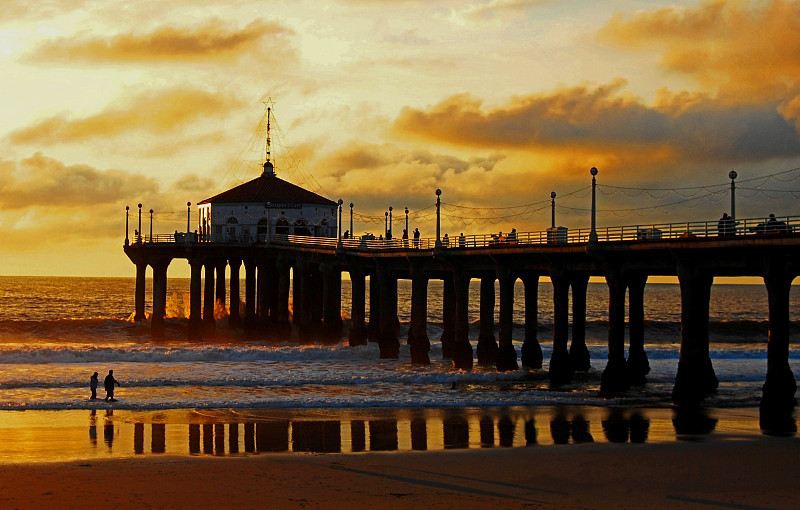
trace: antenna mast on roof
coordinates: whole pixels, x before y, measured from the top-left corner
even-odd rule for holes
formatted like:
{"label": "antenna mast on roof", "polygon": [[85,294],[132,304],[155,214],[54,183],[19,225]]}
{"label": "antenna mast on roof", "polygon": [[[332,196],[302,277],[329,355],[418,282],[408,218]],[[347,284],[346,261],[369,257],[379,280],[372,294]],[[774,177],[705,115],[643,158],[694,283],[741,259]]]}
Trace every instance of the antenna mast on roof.
{"label": "antenna mast on roof", "polygon": [[264,167],[264,175],[274,175],[274,166],[271,162],[271,141],[270,134],[271,108],[274,103],[270,98],[263,103],[266,105],[266,116],[267,118],[265,147],[266,151]]}
{"label": "antenna mast on roof", "polygon": [[266,140],[266,162],[270,162],[271,152],[270,125],[271,107],[274,103],[270,98],[264,103],[267,107],[267,117]]}

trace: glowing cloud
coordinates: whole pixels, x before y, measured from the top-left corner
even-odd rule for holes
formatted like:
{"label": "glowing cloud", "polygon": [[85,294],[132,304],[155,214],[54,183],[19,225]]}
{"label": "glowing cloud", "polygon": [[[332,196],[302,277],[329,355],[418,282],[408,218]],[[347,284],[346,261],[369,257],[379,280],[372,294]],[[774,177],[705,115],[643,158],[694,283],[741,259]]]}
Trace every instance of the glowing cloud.
{"label": "glowing cloud", "polygon": [[784,0],[753,1],[749,0],[707,0],[697,7],[670,7],[631,15],[617,14],[598,32],[599,39],[625,48],[654,48],[662,52],[662,64],[666,69],[691,76],[708,89],[719,94],[719,99],[732,103],[782,99],[788,94],[795,95],[800,87],[800,37],[800,2]]}
{"label": "glowing cloud", "polygon": [[146,34],[129,33],[106,38],[86,36],[53,39],[39,46],[27,59],[34,61],[87,61],[99,63],[119,62],[166,61],[190,61],[227,59],[249,53],[265,54],[268,47],[273,58],[282,60],[294,52],[287,38],[294,33],[291,29],[274,22],[254,21],[241,30],[229,28],[219,20],[211,20],[194,28],[163,27]]}
{"label": "glowing cloud", "polygon": [[71,119],[64,115],[48,118],[28,127],[12,132],[9,139],[14,143],[29,144],[75,143],[90,138],[102,138],[113,137],[132,130],[144,130],[162,134],[177,130],[186,124],[198,119],[224,115],[239,104],[236,100],[222,94],[189,89],[175,88],[172,89],[144,92],[124,102],[122,107],[112,107],[92,116],[79,119]]}
{"label": "glowing cloud", "polygon": [[426,110],[404,108],[393,125],[398,132],[425,139],[463,146],[504,147],[533,151],[550,150],[594,150],[621,155],[635,153],[642,149],[668,151],[674,160],[715,161],[755,161],[780,156],[800,156],[800,141],[794,128],[776,110],[774,104],[726,107],[701,95],[692,96],[692,103],[681,108],[675,108],[675,98],[663,92],[657,107],[647,106],[638,99],[621,91],[626,82],[618,80],[606,85],[563,88],[547,93],[516,98],[507,104],[491,109],[483,108],[482,101],[467,95],[453,96]]}

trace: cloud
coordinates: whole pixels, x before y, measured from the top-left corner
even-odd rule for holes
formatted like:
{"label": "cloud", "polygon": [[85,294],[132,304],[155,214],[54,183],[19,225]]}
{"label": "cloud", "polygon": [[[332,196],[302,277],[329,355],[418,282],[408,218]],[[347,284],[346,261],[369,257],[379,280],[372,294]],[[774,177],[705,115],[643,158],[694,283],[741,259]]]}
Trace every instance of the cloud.
{"label": "cloud", "polygon": [[138,226],[138,203],[142,202],[142,229],[146,231],[149,226],[149,210],[153,209],[154,234],[186,229],[186,196],[200,196],[195,193],[214,186],[210,179],[200,179],[190,175],[179,179],[172,187],[162,190],[154,179],[135,172],[119,170],[100,170],[87,165],[70,165],[36,152],[30,157],[17,161],[0,159],[0,227],[3,232],[3,253],[23,253],[51,247],[68,245],[73,252],[76,245],[91,246],[114,239],[121,245],[124,235],[126,206],[130,206],[129,219],[129,236]]}
{"label": "cloud", "polygon": [[797,95],[800,90],[800,43],[800,2],[785,0],[707,0],[698,6],[683,7],[675,6],[632,14],[617,14],[597,33],[600,40],[627,49],[654,49],[661,52],[661,66],[670,71],[690,76],[708,90],[715,93],[719,100],[732,104],[780,100]]}
{"label": "cloud", "polygon": [[453,12],[453,18],[457,20],[465,20],[475,22],[482,22],[514,18],[523,16],[527,10],[533,7],[548,3],[552,3],[555,0],[491,0],[484,3],[473,3],[464,8],[457,11]]}
{"label": "cloud", "polygon": [[289,40],[294,33],[291,29],[276,22],[254,21],[242,29],[231,28],[219,19],[213,19],[192,28],[165,26],[145,34],[130,33],[107,37],[87,35],[55,38],[40,45],[25,59],[36,62],[71,62],[78,61],[102,63],[229,61],[245,54],[255,54],[261,58],[284,62],[296,53]]}
{"label": "cloud", "polygon": [[678,100],[690,96],[672,95],[663,90],[656,105],[648,107],[639,99],[623,91],[625,80],[617,80],[605,85],[585,85],[518,97],[501,106],[486,109],[481,100],[469,95],[453,96],[427,109],[404,108],[395,120],[394,128],[397,133],[422,139],[469,147],[499,147],[530,151],[592,151],[624,157],[644,150],[651,153],[666,152],[673,161],[757,161],[779,157],[792,157],[800,155],[800,139],[794,127],[778,112],[776,103],[730,106],[700,94],[691,95],[691,101],[678,108]]}
{"label": "cloud", "polygon": [[37,153],[18,162],[12,161],[0,161],[3,176],[0,182],[0,209],[7,211],[41,207],[48,208],[71,208],[98,207],[108,204],[115,204],[133,194],[145,195],[157,192],[157,186],[154,180],[141,175],[115,170],[101,171],[86,165],[68,165],[56,160]]}
{"label": "cloud", "polygon": [[185,125],[200,118],[222,117],[240,104],[236,99],[222,94],[193,89],[175,88],[145,92],[128,99],[123,99],[116,103],[122,105],[110,107],[95,115],[77,119],[73,119],[64,114],[42,120],[30,126],[10,133],[9,138],[11,142],[21,144],[77,143],[87,139],[114,137],[133,130],[139,130],[160,135],[178,130]]}
{"label": "cloud", "polygon": [[342,177],[353,171],[366,170],[371,172],[384,171],[388,168],[403,166],[409,168],[422,166],[434,168],[433,174],[440,176],[449,171],[459,174],[471,169],[479,169],[485,171],[491,171],[499,161],[505,157],[501,154],[493,154],[487,157],[474,157],[466,159],[448,154],[439,154],[423,149],[404,149],[392,144],[362,144],[350,145],[343,149],[327,155],[319,165],[331,176]]}

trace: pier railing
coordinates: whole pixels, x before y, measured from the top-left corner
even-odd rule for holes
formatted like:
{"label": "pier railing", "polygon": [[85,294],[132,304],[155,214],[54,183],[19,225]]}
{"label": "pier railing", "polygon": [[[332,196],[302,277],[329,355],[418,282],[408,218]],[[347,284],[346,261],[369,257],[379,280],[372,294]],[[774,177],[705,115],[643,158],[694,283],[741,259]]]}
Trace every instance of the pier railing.
{"label": "pier railing", "polygon": [[[749,218],[726,222],[719,220],[643,224],[597,228],[598,242],[638,241],[645,242],[668,239],[715,238],[732,238],[748,236],[792,234],[800,235],[800,216],[781,216],[772,218]],[[255,243],[285,245],[310,246],[333,249],[340,247],[348,251],[401,250],[430,250],[436,246],[436,238],[403,239],[399,238],[383,239],[368,235],[357,238],[346,238],[320,237],[279,234],[252,236],[224,236],[220,239],[212,236],[204,237],[195,233],[177,233],[171,234],[159,234],[151,236],[140,236],[131,240],[132,243],[206,243],[229,244]],[[570,230],[564,227],[557,227],[542,231],[463,235],[443,237],[441,241],[442,249],[454,249],[497,247],[508,247],[516,245],[556,245],[589,243],[590,229],[580,229]]]}

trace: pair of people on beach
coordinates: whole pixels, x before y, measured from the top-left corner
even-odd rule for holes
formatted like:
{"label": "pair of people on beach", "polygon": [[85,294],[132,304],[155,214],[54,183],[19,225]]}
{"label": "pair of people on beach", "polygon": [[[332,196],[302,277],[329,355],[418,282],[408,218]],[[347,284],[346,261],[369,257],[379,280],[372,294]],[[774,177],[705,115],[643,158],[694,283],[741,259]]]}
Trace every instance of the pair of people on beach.
{"label": "pair of people on beach", "polygon": [[[114,394],[115,385],[121,385],[113,376],[113,370],[109,370],[108,374],[104,380],[104,388],[107,394],[104,400],[107,401],[116,401]],[[90,385],[91,395],[90,399],[97,399],[96,392],[98,384],[98,373],[94,372],[90,379]]]}

